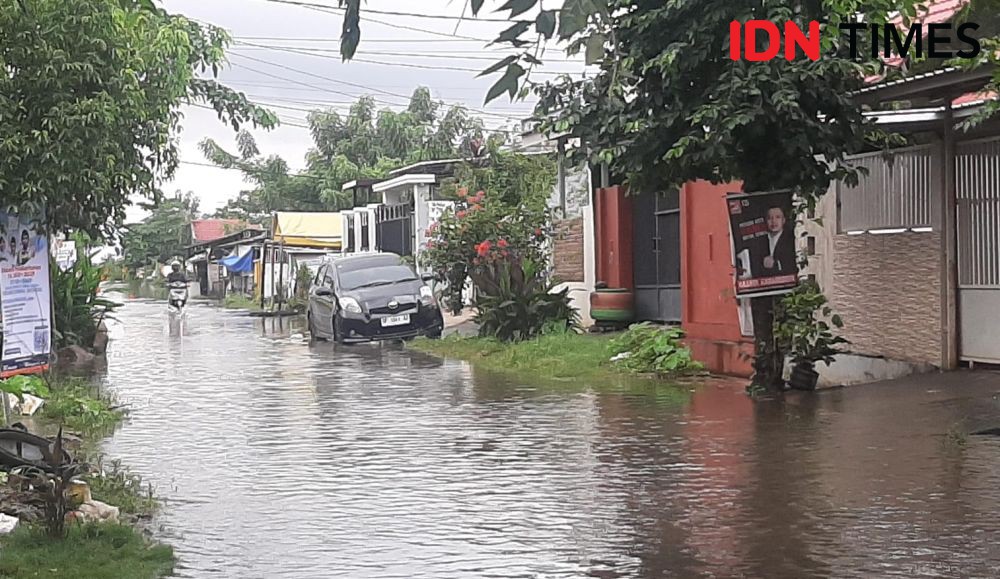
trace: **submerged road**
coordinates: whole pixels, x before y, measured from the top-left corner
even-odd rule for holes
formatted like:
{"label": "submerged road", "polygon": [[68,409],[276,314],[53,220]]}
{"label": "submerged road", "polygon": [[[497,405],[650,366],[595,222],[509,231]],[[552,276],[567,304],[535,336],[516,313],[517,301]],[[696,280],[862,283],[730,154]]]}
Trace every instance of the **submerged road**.
{"label": "submerged road", "polygon": [[1000,576],[1000,437],[963,436],[979,424],[1000,426],[1000,410],[990,400],[1000,381],[997,374],[965,373],[942,385],[941,377],[787,397],[784,402],[752,402],[736,388],[711,385],[696,390],[640,387],[617,392],[589,384],[540,385],[483,374],[460,362],[445,362],[392,345],[337,348],[301,340],[299,322],[256,319],[202,305],[192,305],[183,335],[170,335],[163,303],[129,301],[113,328],[106,382],[132,409],[131,420],[104,444],[105,450],[151,481],[167,504],[157,520],[158,538],[174,546],[179,559],[178,578],[522,578],[751,576],[756,577],[953,577]]}

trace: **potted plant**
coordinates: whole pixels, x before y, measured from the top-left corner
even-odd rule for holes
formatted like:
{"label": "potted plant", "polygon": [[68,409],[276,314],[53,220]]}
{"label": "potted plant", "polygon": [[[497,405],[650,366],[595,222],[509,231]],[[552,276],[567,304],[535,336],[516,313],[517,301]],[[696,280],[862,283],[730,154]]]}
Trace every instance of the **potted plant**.
{"label": "potted plant", "polygon": [[779,303],[775,318],[775,338],[791,356],[792,369],[789,384],[792,388],[802,390],[815,390],[819,375],[815,367],[817,361],[829,365],[839,351],[838,346],[849,343],[846,339],[834,334],[834,330],[844,327],[840,317],[833,313],[815,280],[802,281],[794,291],[786,295]]}

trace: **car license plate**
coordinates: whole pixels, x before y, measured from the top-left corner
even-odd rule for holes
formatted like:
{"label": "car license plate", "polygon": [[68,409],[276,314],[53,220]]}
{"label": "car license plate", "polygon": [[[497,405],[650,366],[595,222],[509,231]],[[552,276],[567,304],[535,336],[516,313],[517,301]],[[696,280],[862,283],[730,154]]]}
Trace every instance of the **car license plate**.
{"label": "car license plate", "polygon": [[410,317],[407,313],[406,315],[402,315],[383,318],[382,317],[381,324],[384,327],[405,325],[410,323]]}

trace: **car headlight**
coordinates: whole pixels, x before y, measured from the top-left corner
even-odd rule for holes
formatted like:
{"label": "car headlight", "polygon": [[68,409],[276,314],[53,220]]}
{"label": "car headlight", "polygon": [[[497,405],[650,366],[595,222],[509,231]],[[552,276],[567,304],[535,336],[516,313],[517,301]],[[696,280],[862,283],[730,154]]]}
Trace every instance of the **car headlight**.
{"label": "car headlight", "polygon": [[436,304],[432,289],[428,286],[425,285],[420,288],[420,292],[419,297],[422,305],[427,306],[431,306]]}
{"label": "car headlight", "polygon": [[339,299],[339,305],[345,312],[359,314],[363,313],[360,305],[356,299],[349,297],[343,297]]}

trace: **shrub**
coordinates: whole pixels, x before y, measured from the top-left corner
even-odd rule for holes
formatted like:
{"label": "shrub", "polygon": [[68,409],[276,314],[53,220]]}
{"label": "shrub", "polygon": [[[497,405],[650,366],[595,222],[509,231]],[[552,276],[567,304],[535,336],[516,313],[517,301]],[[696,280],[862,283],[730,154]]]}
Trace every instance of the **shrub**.
{"label": "shrub", "polygon": [[74,345],[89,348],[93,346],[95,336],[103,320],[111,318],[111,314],[123,304],[97,296],[104,272],[102,267],[94,265],[87,251],[79,251],[77,260],[73,266],[65,271],[60,270],[53,258],[50,262],[50,271],[52,287],[52,297],[55,316],[53,327],[54,342],[58,348]]}
{"label": "shrub", "polygon": [[794,290],[781,298],[777,303],[774,333],[781,352],[791,352],[793,365],[811,365],[821,361],[829,365],[839,351],[838,346],[850,343],[845,339],[834,334],[834,328],[839,329],[844,326],[840,317],[834,314],[825,297],[815,281],[803,280]]}
{"label": "shrub", "polygon": [[85,380],[73,378],[61,380],[50,387],[50,395],[42,409],[42,414],[47,420],[64,425],[74,431],[85,434],[107,434],[124,419],[124,413],[118,409],[114,399],[109,394],[98,392],[95,386]]}
{"label": "shrub", "polygon": [[522,263],[501,261],[480,268],[472,275],[478,289],[475,320],[478,325],[481,337],[491,337],[503,341],[519,341],[533,338],[543,333],[563,332],[575,330],[579,327],[579,314],[571,305],[567,288],[558,292],[552,292],[552,285],[541,276],[533,262],[527,261]]}
{"label": "shrub", "polygon": [[517,258],[540,263],[545,263],[549,216],[544,197],[535,196],[515,205],[505,202],[501,195],[482,191],[472,194],[461,188],[454,210],[445,211],[440,220],[429,228],[426,248],[420,255],[421,264],[430,267],[445,286],[443,295],[446,308],[457,314],[463,309],[462,291],[467,278],[489,266],[490,261],[485,260],[482,252],[483,244],[496,250],[497,257]]}
{"label": "shrub", "polygon": [[296,274],[295,289],[295,298],[298,300],[303,301],[308,299],[313,277],[313,271],[305,264],[301,264]]}
{"label": "shrub", "polygon": [[663,327],[646,322],[631,326],[627,331],[613,340],[611,346],[612,353],[617,359],[615,363],[630,371],[638,373],[677,374],[699,370],[703,368],[701,364],[693,360],[689,349],[681,344],[684,331],[675,327]]}

